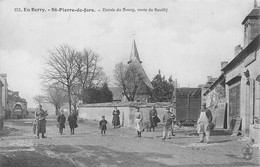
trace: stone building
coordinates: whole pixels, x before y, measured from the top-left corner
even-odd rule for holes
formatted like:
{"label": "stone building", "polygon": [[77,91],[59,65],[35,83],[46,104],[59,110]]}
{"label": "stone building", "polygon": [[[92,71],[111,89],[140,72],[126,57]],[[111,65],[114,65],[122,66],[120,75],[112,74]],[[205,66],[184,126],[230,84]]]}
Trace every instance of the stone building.
{"label": "stone building", "polygon": [[[227,111],[226,110],[226,101],[225,82],[225,76],[223,72],[222,73],[218,78],[216,78],[214,82],[210,84],[210,86],[204,91],[203,95],[208,108],[212,111],[214,119],[214,122],[216,126],[216,128],[227,128],[227,124],[225,120],[226,118]],[[221,70],[229,63],[227,62],[221,62]]]}
{"label": "stone building", "polygon": [[260,9],[257,5],[255,0],[254,9],[246,16],[242,23],[244,26],[244,49],[238,51],[237,46],[235,49],[235,58],[222,69],[222,70],[225,75],[226,95],[226,101],[228,105],[227,111],[228,128],[232,129],[235,127],[230,123],[238,117],[242,120],[241,124],[241,128],[243,135],[253,138],[258,141],[260,140],[259,134],[260,135],[259,123],[260,115],[260,55],[259,51],[260,43],[259,45],[260,33]]}
{"label": "stone building", "polygon": [[[136,75],[140,75],[145,86],[139,91],[135,95],[134,101],[141,102],[147,102],[149,101],[151,97],[149,93],[149,90],[154,89],[144,69],[141,64],[142,62],[140,59],[136,44],[135,40],[133,40],[133,42],[130,57],[129,61],[127,62],[129,65],[129,67],[131,67],[135,69]],[[128,101],[125,95],[123,95],[121,100],[122,102],[126,102]],[[122,89],[121,92],[123,92]],[[125,92],[128,93],[130,92]],[[114,97],[114,94],[113,95]]]}
{"label": "stone building", "polygon": [[[3,115],[3,110],[4,112],[3,108],[3,105],[1,100],[0,105],[0,117],[4,116]],[[0,79],[0,99],[2,99],[2,88],[4,85]]]}
{"label": "stone building", "polygon": [[240,45],[235,46],[235,57],[221,69],[222,73],[219,78],[215,81],[207,91],[205,95],[209,96],[212,91],[217,87],[222,86],[225,90],[225,101],[227,105],[226,111],[224,117],[226,117],[225,122],[227,124],[227,128],[234,132],[235,128],[239,128],[244,136],[253,138],[255,141],[260,142],[260,55],[259,51],[260,43],[259,44],[260,36],[260,9],[257,5],[255,0],[255,4],[253,9],[245,18],[242,22],[242,24],[244,27],[244,48]]}
{"label": "stone building", "polygon": [[215,78],[211,76],[207,76],[207,82],[204,84],[202,84],[198,85],[198,88],[201,88],[201,104],[206,103],[206,97],[204,95],[205,91],[206,92],[213,82],[215,82],[217,78]]}
{"label": "stone building", "polygon": [[7,108],[6,103],[7,105],[7,101],[8,87],[7,78],[7,74],[3,73],[1,73],[0,76],[0,80],[2,83],[2,88],[1,97],[1,101],[3,112],[2,110],[3,116],[4,118],[5,116],[5,112],[4,112]]}
{"label": "stone building", "polygon": [[[24,98],[20,97],[19,92],[17,91],[12,91],[8,89],[7,99],[6,104],[6,108],[5,108],[7,112],[12,112],[16,103],[18,102],[21,103],[24,110],[27,111],[27,102]],[[9,117],[12,115],[7,116]]]}

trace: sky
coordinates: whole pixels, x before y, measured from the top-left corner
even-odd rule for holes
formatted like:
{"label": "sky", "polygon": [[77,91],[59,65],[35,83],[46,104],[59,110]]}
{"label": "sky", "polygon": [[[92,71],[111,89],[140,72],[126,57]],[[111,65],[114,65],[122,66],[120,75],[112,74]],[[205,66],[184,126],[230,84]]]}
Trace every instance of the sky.
{"label": "sky", "polygon": [[[156,0],[101,0],[97,1],[91,0],[70,0],[66,1],[62,0],[0,0],[0,73],[6,73],[10,91],[19,91],[21,96],[27,100],[29,107],[35,107],[32,97],[39,94],[43,94],[40,77],[49,51],[62,44],[67,44],[80,51],[86,48],[91,49],[97,53],[101,59],[99,65],[103,67],[104,71],[109,78],[110,86],[114,85],[113,71],[116,63],[122,62],[126,63],[129,59],[134,35],[142,64],[150,80],[160,71],[167,78],[171,75],[176,78],[181,87],[195,87],[206,82],[208,76],[218,77],[220,73],[220,67],[221,61],[231,61],[234,57],[234,47],[239,44],[243,45],[243,28],[242,21],[253,8],[254,0],[166,0],[162,1]],[[50,12],[51,8],[84,9],[93,9],[97,12]],[[123,11],[123,8],[132,9],[153,9],[153,11],[140,12]],[[42,8],[47,10],[46,12],[24,11],[24,8]],[[103,8],[108,9],[121,9],[121,11],[103,11]],[[17,12],[14,8],[21,8],[22,12]],[[155,7],[162,11],[154,11]]]}

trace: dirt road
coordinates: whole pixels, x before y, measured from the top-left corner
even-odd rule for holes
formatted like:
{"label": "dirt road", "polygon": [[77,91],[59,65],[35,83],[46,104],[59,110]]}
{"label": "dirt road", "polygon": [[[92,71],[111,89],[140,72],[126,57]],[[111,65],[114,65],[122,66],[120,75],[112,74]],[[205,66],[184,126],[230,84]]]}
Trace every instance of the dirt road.
{"label": "dirt road", "polygon": [[112,129],[109,125],[106,137],[100,135],[97,123],[91,122],[79,122],[79,126],[76,130],[74,135],[70,135],[68,124],[66,124],[65,135],[58,135],[55,118],[54,117],[47,120],[47,128],[46,139],[36,139],[36,137],[32,132],[32,120],[28,119],[18,120],[6,120],[4,131],[1,136],[0,143],[0,167],[56,167],[60,166],[64,167],[107,166],[119,167],[124,166],[144,167],[161,166],[181,166],[179,167],[193,166],[260,166],[259,160],[260,154],[258,149],[253,150],[252,159],[248,160],[244,159],[243,149],[247,143],[239,141],[237,137],[232,137],[229,135],[223,135],[225,132],[217,132],[213,133],[211,144],[197,143],[198,139],[194,128],[188,128],[184,127],[175,129],[176,135],[165,141],[161,140],[162,134],[162,128],[156,129],[156,132],[144,132],[141,138],[135,137],[135,130],[122,127],[118,129]]}

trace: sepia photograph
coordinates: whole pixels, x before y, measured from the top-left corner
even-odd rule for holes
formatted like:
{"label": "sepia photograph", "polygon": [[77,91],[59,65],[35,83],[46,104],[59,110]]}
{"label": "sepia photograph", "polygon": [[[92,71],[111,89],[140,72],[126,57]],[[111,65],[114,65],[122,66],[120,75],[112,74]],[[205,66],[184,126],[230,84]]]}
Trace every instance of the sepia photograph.
{"label": "sepia photograph", "polygon": [[172,167],[229,167],[260,166],[260,14],[260,0],[88,0],[0,0],[0,167]]}

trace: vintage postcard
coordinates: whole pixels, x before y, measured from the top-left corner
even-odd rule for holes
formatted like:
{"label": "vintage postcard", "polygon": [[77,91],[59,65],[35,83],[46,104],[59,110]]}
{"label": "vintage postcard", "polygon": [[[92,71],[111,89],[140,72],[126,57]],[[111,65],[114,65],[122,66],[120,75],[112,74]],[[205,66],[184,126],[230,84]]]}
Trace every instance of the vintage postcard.
{"label": "vintage postcard", "polygon": [[260,0],[84,0],[0,0],[0,167],[82,167],[111,166],[115,167],[202,166],[260,166],[260,54],[259,50],[260,28]]}

